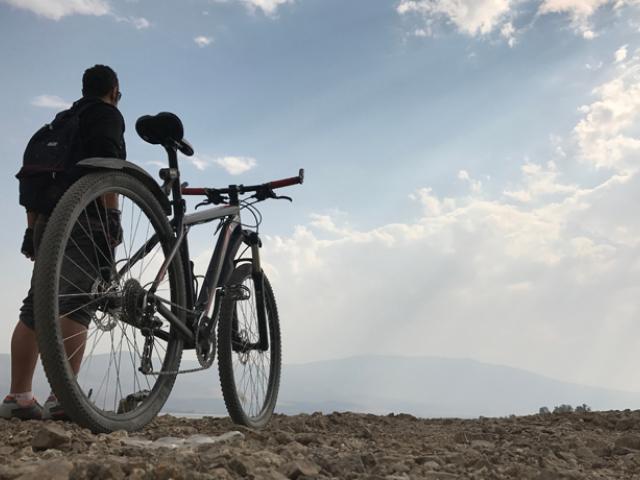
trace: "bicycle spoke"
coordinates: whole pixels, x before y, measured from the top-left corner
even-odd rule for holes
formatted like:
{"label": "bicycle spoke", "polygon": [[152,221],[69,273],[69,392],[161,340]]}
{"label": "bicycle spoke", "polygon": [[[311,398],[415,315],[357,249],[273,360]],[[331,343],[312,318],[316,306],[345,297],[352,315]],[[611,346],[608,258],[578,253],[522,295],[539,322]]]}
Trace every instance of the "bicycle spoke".
{"label": "bicycle spoke", "polygon": [[[269,373],[271,369],[271,360],[270,351],[261,351],[256,348],[260,341],[260,334],[258,322],[258,307],[253,279],[249,277],[242,284],[248,291],[248,299],[235,301],[234,315],[232,320],[237,327],[233,332],[233,336],[237,336],[237,352],[233,352],[232,366],[236,389],[243,410],[250,417],[259,417],[267,406],[267,400],[269,393]],[[267,319],[270,312],[266,311]]]}
{"label": "bicycle spoke", "polygon": [[[78,369],[75,380],[85,399],[96,411],[111,416],[154,409],[159,395],[163,395],[166,389],[153,388],[158,383],[170,379],[170,375],[158,375],[156,370],[176,371],[181,349],[178,337],[173,337],[171,323],[160,316],[162,323],[154,337],[151,352],[144,352],[147,339],[140,331],[144,322],[146,296],[138,293],[150,287],[170,251],[168,225],[158,228],[158,212],[150,214],[151,210],[139,198],[124,191],[116,192],[120,208],[120,224],[116,232],[115,219],[103,203],[104,191],[96,192],[91,200],[86,201],[83,208],[72,210],[75,217],[69,220],[58,255],[60,259],[56,266],[55,298],[58,302],[56,316],[78,322],[89,321],[87,329],[62,335],[61,344],[67,346],[66,359]],[[184,304],[184,293],[176,293],[176,286],[183,288],[179,257],[169,265],[167,273],[157,287],[158,300],[168,305],[174,313],[183,317],[188,310]],[[146,360],[152,360],[152,373],[145,374],[139,370]]]}

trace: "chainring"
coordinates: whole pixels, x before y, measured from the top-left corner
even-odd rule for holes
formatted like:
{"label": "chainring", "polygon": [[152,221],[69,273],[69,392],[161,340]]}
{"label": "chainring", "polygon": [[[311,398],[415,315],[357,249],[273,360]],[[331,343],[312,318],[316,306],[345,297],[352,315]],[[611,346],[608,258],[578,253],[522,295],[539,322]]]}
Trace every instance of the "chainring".
{"label": "chainring", "polygon": [[207,368],[211,367],[215,359],[216,349],[216,342],[215,321],[209,318],[203,313],[200,317],[195,332],[195,346],[196,356],[202,368]]}

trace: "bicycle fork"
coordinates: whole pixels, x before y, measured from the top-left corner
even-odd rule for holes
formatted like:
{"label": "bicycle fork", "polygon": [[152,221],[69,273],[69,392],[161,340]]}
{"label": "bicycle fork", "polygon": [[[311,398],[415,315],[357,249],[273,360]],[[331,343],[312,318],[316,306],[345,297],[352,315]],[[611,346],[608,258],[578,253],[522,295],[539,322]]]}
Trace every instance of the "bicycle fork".
{"label": "bicycle fork", "polygon": [[[251,275],[255,290],[255,297],[258,326],[258,342],[247,344],[240,339],[240,335],[238,322],[237,313],[233,315],[233,330],[235,339],[234,344],[234,351],[244,351],[255,349],[262,351],[267,351],[269,347],[265,293],[264,280],[264,274],[261,266],[260,255],[261,242],[258,236],[255,232],[244,232],[245,236],[245,241],[251,249]],[[232,285],[231,290],[237,301],[244,300],[250,300],[240,288]]]}
{"label": "bicycle fork", "polygon": [[251,244],[252,258],[252,278],[255,286],[257,311],[259,340],[257,346],[259,351],[267,351],[269,347],[266,307],[264,284],[264,274],[261,265],[259,252],[260,246],[259,238],[255,243]]}

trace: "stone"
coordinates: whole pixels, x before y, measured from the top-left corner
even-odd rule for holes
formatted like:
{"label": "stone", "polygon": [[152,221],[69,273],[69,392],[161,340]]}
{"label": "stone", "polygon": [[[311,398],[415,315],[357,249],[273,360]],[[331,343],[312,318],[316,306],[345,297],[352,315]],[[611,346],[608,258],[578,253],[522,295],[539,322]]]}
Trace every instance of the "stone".
{"label": "stone", "polygon": [[69,480],[97,479],[104,480],[121,480],[125,478],[125,474],[120,464],[111,458],[108,458],[97,461],[83,462],[75,465],[69,476]]}
{"label": "stone", "polygon": [[0,456],[8,455],[12,454],[15,450],[15,448],[11,446],[4,446],[0,447]]}
{"label": "stone", "polygon": [[153,476],[154,480],[172,480],[180,478],[183,478],[183,469],[180,465],[167,463],[163,462],[156,466],[153,472]]}
{"label": "stone", "polygon": [[625,449],[640,450],[640,435],[636,434],[624,434],[616,440],[614,444],[617,449]]}
{"label": "stone", "polygon": [[474,448],[483,450],[484,449],[491,449],[491,450],[495,449],[495,444],[492,442],[485,440],[472,440],[471,443],[471,447]]}
{"label": "stone", "polygon": [[318,439],[318,435],[309,433],[301,433],[303,434],[298,434],[295,436],[295,440],[299,443],[303,445],[307,446],[313,443],[320,443]]}
{"label": "stone", "polygon": [[469,436],[463,431],[458,431],[460,432],[455,433],[453,438],[454,442],[462,444],[467,444],[471,441],[470,440]]}
{"label": "stone", "polygon": [[363,463],[365,467],[369,469],[374,468],[377,464],[378,463],[376,457],[371,453],[366,453],[361,456],[362,463]]}
{"label": "stone", "polygon": [[247,464],[243,461],[237,458],[233,458],[228,462],[228,467],[239,475],[243,477],[248,476],[249,470]]}
{"label": "stone", "polygon": [[60,448],[69,444],[72,436],[60,426],[55,424],[44,424],[34,434],[31,445],[34,451],[41,451],[53,448]]}
{"label": "stone", "polygon": [[213,445],[243,440],[246,437],[241,432],[235,431],[230,431],[218,436],[198,435],[192,435],[185,438],[174,437],[172,436],[162,437],[152,441],[139,437],[123,437],[121,441],[123,445],[142,448],[153,449],[163,448],[174,449],[194,449],[201,451],[208,449]]}
{"label": "stone", "polygon": [[34,468],[31,472],[22,475],[17,478],[20,480],[67,480],[71,471],[73,468],[73,464],[69,461],[62,458],[57,459],[44,462]]}
{"label": "stone", "polygon": [[427,470],[437,470],[441,467],[440,466],[436,461],[430,460],[423,463],[423,467]]}
{"label": "stone", "polygon": [[283,431],[279,431],[275,433],[274,437],[278,443],[283,444],[287,444],[295,441],[295,438],[291,433]]}
{"label": "stone", "polygon": [[306,460],[297,460],[294,462],[292,462],[283,467],[287,477],[292,480],[296,480],[302,476],[312,476],[317,475],[320,471],[320,467],[316,464],[310,461]]}
{"label": "stone", "polygon": [[214,478],[218,480],[231,480],[234,478],[233,477],[225,468],[219,467],[210,471],[210,473],[213,477]]}
{"label": "stone", "polygon": [[276,468],[286,462],[283,457],[279,455],[268,450],[261,450],[256,452],[251,455],[251,459],[256,465],[260,465],[262,467],[270,468],[274,467]]}

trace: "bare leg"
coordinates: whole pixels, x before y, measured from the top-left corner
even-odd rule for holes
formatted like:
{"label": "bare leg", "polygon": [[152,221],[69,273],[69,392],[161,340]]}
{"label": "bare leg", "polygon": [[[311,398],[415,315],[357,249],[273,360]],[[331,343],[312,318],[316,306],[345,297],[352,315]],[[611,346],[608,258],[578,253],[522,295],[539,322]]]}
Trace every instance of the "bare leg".
{"label": "bare leg", "polygon": [[80,369],[86,344],[87,328],[80,324],[66,317],[61,317],[61,330],[65,349],[70,366],[73,372],[77,375]]}
{"label": "bare leg", "polygon": [[[11,343],[11,392],[18,393],[31,391],[33,376],[37,362],[39,353],[35,331],[26,326],[23,322],[19,321],[14,330]],[[76,375],[79,371],[83,356],[87,329],[80,324],[63,316],[61,320],[61,328],[66,350],[72,370]]]}
{"label": "bare leg", "polygon": [[15,393],[28,392],[32,390],[32,380],[38,357],[39,352],[36,338],[35,331],[26,326],[23,322],[19,321],[14,330],[11,342],[11,392]]}

